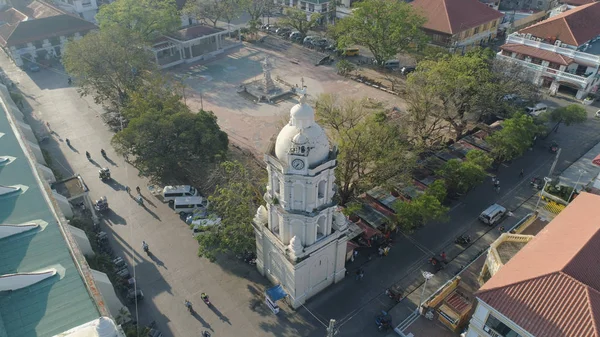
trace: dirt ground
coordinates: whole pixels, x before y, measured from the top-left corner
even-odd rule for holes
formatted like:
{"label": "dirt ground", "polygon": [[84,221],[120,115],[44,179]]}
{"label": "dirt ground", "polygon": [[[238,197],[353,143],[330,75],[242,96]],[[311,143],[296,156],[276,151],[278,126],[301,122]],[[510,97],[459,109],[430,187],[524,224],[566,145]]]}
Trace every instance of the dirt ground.
{"label": "dirt ground", "polygon": [[172,74],[187,86],[185,97],[187,103],[193,110],[203,108],[214,112],[222,129],[228,133],[231,142],[250,151],[260,160],[270,140],[288,120],[290,108],[298,102],[294,98],[274,104],[252,102],[238,94],[237,90],[242,83],[259,79],[263,76],[261,63],[268,55],[274,67],[271,75],[277,84],[277,78],[289,84],[300,86],[304,83],[307,87],[309,98],[314,100],[320,93],[334,93],[343,98],[360,98],[367,97],[384,102],[386,106],[404,109],[404,102],[398,97],[338,75],[333,66],[314,66],[323,55],[289,42],[270,37],[263,43],[251,44],[245,43],[243,47],[208,63],[182,66],[171,70]]}

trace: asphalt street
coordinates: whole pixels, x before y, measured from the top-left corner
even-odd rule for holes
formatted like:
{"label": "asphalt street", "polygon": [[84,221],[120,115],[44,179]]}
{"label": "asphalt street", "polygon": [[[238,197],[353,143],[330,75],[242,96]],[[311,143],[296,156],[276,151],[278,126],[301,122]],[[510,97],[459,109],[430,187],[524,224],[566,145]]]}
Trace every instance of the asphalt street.
{"label": "asphalt street", "polygon": [[[130,265],[136,265],[135,274],[146,297],[139,305],[139,318],[142,323],[155,320],[165,336],[196,336],[203,329],[211,330],[214,336],[233,336],[242,333],[249,336],[324,336],[324,328],[312,315],[326,323],[331,317],[338,320],[341,336],[369,336],[377,334],[373,317],[381,310],[389,310],[393,304],[382,294],[389,285],[405,280],[408,286],[420,277],[420,271],[428,268],[426,260],[430,255],[456,248],[452,242],[456,236],[469,230],[484,233],[490,229],[476,222],[477,215],[490,204],[499,202],[513,211],[533,193],[525,179],[518,178],[522,168],[527,176],[546,175],[554,157],[545,148],[551,140],[556,140],[563,150],[556,169],[559,173],[600,140],[600,123],[590,115],[599,108],[589,107],[590,121],[580,125],[565,126],[545,140],[541,140],[531,152],[498,171],[498,177],[501,181],[501,193],[494,192],[490,182],[479,186],[452,207],[449,222],[429,225],[410,236],[398,237],[388,257],[369,261],[364,253],[354,264],[348,266],[350,271],[363,264],[365,278],[357,282],[352,276],[307,303],[308,312],[304,309],[295,313],[285,308],[277,318],[264,306],[262,293],[268,284],[254,269],[238,261],[224,261],[214,264],[196,256],[197,245],[187,227],[169,207],[151,196],[145,187],[148,182],[137,175],[137,171],[115,155],[109,144],[111,133],[100,118],[101,109],[88,98],[80,98],[75,88],[67,86],[66,74],[46,68],[39,73],[27,74],[17,69],[2,53],[0,65],[24,93],[28,103],[27,111],[32,111],[32,126],[38,131],[43,130],[43,122],[49,122],[55,135],[41,145],[51,154],[53,168],[65,176],[80,173],[89,187],[92,199],[107,195],[112,211],[106,220],[105,229],[109,231],[114,249],[126,257]],[[125,186],[141,186],[147,207],[139,207],[125,191]],[[103,166],[110,167],[115,179],[114,183],[106,184],[99,181],[96,170]],[[204,306],[199,298],[200,292],[207,292],[215,306],[211,309]],[[190,317],[183,304],[184,298],[192,301],[198,314]],[[149,243],[153,258],[147,257],[141,248],[142,239]],[[107,151],[109,160],[100,159],[101,148]],[[90,151],[94,161],[86,161],[84,151]],[[72,150],[63,142],[67,138],[72,142]],[[553,100],[553,104],[572,103]]]}

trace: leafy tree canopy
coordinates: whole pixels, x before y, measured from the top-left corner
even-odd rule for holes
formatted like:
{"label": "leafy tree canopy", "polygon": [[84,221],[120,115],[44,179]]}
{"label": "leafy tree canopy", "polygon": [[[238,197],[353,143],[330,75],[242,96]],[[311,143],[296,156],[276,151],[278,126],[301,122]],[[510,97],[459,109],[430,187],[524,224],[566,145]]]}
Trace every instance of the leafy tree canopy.
{"label": "leafy tree canopy", "polygon": [[156,65],[153,61],[153,55],[146,49],[142,39],[135,33],[129,30],[118,27],[110,27],[102,30],[88,33],[82,39],[68,42],[62,60],[67,72],[76,79],[80,94],[84,96],[88,95],[92,96],[97,104],[101,104],[109,110],[118,111],[126,104],[130,94],[143,84],[144,80],[151,76],[156,69]]}
{"label": "leafy tree canopy", "polygon": [[355,3],[353,14],[339,20],[331,29],[331,33],[337,40],[340,48],[356,44],[367,47],[372,53],[378,64],[383,66],[384,62],[395,57],[398,53],[418,49],[426,43],[427,38],[421,28],[427,20],[418,14],[411,5],[403,1],[369,0]]}
{"label": "leafy tree canopy", "polygon": [[472,150],[467,155],[466,159],[462,161],[458,159],[452,159],[445,163],[436,173],[440,176],[444,178],[447,188],[453,193],[464,194],[474,187],[481,183],[487,175],[486,169],[490,167],[493,161],[491,157],[482,151],[476,150]]}
{"label": "leafy tree canopy", "polygon": [[253,178],[241,163],[237,162],[225,161],[214,173],[222,176],[224,183],[218,186],[209,198],[209,211],[213,212],[223,219],[219,226],[212,226],[196,238],[200,245],[198,255],[214,260],[219,253],[231,253],[238,254],[250,251],[255,251],[255,236],[252,223],[253,217],[262,201],[263,191],[255,187],[251,182]]}
{"label": "leafy tree canopy", "polygon": [[202,19],[209,20],[215,28],[217,23],[220,19],[225,18],[225,11],[229,10],[229,5],[226,1],[218,0],[188,0],[183,8],[183,12],[198,19]]}
{"label": "leafy tree canopy", "polygon": [[401,133],[398,125],[389,119],[385,114],[369,108],[367,100],[351,100],[340,102],[335,96],[327,94],[318,97],[316,113],[320,123],[329,131],[332,140],[338,147],[338,166],[336,170],[336,178],[339,183],[338,195],[343,206],[351,197],[378,185],[391,184],[404,180],[408,177],[415,160],[409,144]]}
{"label": "leafy tree canopy", "polygon": [[101,29],[113,27],[119,27],[127,29],[137,33],[140,37],[146,41],[151,41],[160,36],[177,30],[181,25],[181,21],[176,4],[174,0],[118,0],[106,5],[101,6],[96,18]]}
{"label": "leafy tree canopy", "polygon": [[549,115],[550,121],[557,123],[553,129],[556,131],[562,122],[563,123],[568,126],[572,124],[581,123],[585,122],[587,119],[587,113],[584,107],[578,104],[572,104],[567,106],[558,108],[551,111]]}
{"label": "leafy tree canopy", "polygon": [[297,8],[287,8],[285,11],[285,15],[279,20],[279,24],[283,26],[288,26],[293,28],[299,32],[303,35],[307,35],[309,31],[313,28],[318,25],[319,21],[322,17],[320,13],[312,13],[309,17],[305,11]]}
{"label": "leafy tree canopy", "polygon": [[489,136],[486,141],[493,146],[492,155],[498,160],[504,161],[513,159],[519,157],[528,149],[532,146],[534,137],[542,132],[543,127],[535,123],[534,119],[530,116],[519,113],[509,119],[506,119],[502,125],[502,129]]}
{"label": "leafy tree canopy", "polygon": [[446,192],[443,181],[440,183],[434,183],[435,185],[433,190],[429,190],[425,193],[409,201],[397,201],[393,206],[396,212],[396,222],[403,230],[412,230],[432,221],[445,221],[447,217],[448,208],[444,206],[440,200],[443,196],[444,199]]}
{"label": "leafy tree canopy", "polygon": [[[418,95],[408,95],[407,98],[409,106],[427,108],[432,119],[442,120],[454,130],[454,139],[458,139],[463,136],[467,128],[469,121],[477,121],[481,115],[477,105],[477,98],[482,89],[482,83],[487,83],[491,81],[493,76],[490,67],[492,55],[486,50],[478,49],[463,56],[459,55],[451,55],[435,60],[425,60],[418,64],[417,71],[409,76],[407,85],[415,92],[426,92],[428,96]],[[429,100],[428,105],[423,104],[424,100]]]}
{"label": "leafy tree canopy", "polygon": [[129,124],[125,129],[114,136],[112,142],[117,152],[129,155],[130,161],[145,175],[164,182],[180,179],[223,158],[228,148],[228,135],[219,128],[216,117],[213,113],[201,110],[194,114],[175,97],[162,96],[165,97],[160,104],[156,104],[162,95],[157,94],[147,95],[135,95],[125,110],[127,115],[131,117]]}

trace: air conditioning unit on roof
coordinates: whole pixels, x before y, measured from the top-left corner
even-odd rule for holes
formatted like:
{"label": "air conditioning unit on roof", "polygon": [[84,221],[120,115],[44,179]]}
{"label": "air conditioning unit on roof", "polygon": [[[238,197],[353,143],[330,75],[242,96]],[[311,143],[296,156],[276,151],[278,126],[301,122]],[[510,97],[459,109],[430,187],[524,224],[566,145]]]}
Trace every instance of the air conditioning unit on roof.
{"label": "air conditioning unit on roof", "polygon": [[560,47],[562,43],[560,40],[556,40],[554,44],[556,46]]}
{"label": "air conditioning unit on roof", "polygon": [[525,38],[528,39],[532,39],[532,34],[529,34],[529,33],[525,35]]}
{"label": "air conditioning unit on roof", "polygon": [[536,38],[535,40],[539,42],[543,41],[542,40],[541,38]]}

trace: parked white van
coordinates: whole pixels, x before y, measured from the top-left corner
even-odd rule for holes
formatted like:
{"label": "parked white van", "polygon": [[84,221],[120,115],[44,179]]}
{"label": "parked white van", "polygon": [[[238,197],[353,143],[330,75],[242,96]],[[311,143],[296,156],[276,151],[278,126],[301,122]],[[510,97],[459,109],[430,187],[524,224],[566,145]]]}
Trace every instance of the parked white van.
{"label": "parked white van", "polygon": [[526,110],[527,114],[531,115],[532,116],[538,116],[543,113],[544,113],[549,110],[548,109],[547,105],[546,105],[542,103],[538,103],[533,107],[527,107]]}
{"label": "parked white van", "polygon": [[175,212],[183,215],[184,214],[192,213],[194,210],[199,209],[205,208],[208,206],[208,202],[205,198],[198,196],[193,196],[191,197],[176,197],[174,200],[173,208]]}
{"label": "parked white van", "polygon": [[198,195],[198,191],[193,187],[188,185],[179,185],[177,186],[165,186],[162,193],[164,203],[165,202],[169,202],[173,200],[178,197],[190,197]]}
{"label": "parked white van", "polygon": [[490,206],[480,214],[479,219],[490,226],[492,226],[497,223],[503,218],[507,211],[504,207],[498,204],[494,204]]}

